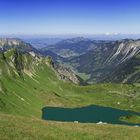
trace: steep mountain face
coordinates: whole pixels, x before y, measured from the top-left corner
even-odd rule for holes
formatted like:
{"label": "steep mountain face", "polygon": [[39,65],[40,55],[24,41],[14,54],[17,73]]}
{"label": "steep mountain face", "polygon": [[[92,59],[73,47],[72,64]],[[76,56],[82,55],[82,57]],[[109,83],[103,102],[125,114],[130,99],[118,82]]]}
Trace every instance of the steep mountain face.
{"label": "steep mountain face", "polygon": [[[125,71],[120,75],[127,75],[123,77],[125,78],[117,78],[119,79],[118,82],[128,82],[128,80],[126,80],[127,76],[132,73],[131,67],[133,64],[134,66],[132,67],[139,67],[138,59],[136,64],[135,60],[136,62],[135,58],[140,52],[140,41],[138,40],[120,40],[122,41],[117,41],[104,44],[104,45],[93,50],[85,54],[78,57],[74,57],[74,58],[68,60],[67,62],[71,64],[78,72],[83,73],[90,74],[91,76],[89,80],[89,81],[96,82],[100,82],[105,77],[109,76],[110,77],[110,74],[119,69],[119,71]],[[116,82],[116,80],[113,80],[113,77],[108,79],[112,79],[112,80],[108,80],[106,81]],[[127,65],[127,73],[126,70],[126,66],[124,69],[124,65]],[[115,78],[116,77],[120,76],[116,73],[116,74]],[[134,82],[133,81],[133,80],[129,80],[129,82]]]}
{"label": "steep mountain face", "polygon": [[140,51],[140,41],[138,40],[130,40],[126,39],[126,40],[117,41],[115,44],[114,48],[112,52],[112,53],[107,60],[107,63],[111,63],[114,64],[115,62],[115,65],[118,65],[130,59],[134,56],[138,54]]}
{"label": "steep mountain face", "polygon": [[134,56],[130,59],[126,61],[126,62],[119,65],[117,65],[119,66],[115,68],[113,72],[112,72],[104,78],[101,82],[114,82],[121,83],[119,82],[126,83],[130,83],[134,82],[136,83],[140,83],[140,53]]}

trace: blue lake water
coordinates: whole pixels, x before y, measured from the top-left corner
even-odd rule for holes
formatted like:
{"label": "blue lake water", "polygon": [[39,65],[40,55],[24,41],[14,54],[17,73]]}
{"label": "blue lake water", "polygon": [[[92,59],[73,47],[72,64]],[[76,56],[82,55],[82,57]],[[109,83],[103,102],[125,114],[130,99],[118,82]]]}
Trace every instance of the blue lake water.
{"label": "blue lake water", "polygon": [[46,107],[42,109],[42,119],[46,120],[59,121],[72,122],[77,121],[83,123],[95,123],[102,122],[111,124],[115,124],[132,125],[139,125],[140,127],[140,124],[134,124],[121,121],[118,119],[122,116],[133,115],[140,115],[140,113],[129,111],[122,110],[108,107],[97,106],[95,105],[91,105],[89,106],[78,108],[69,108],[51,107]]}

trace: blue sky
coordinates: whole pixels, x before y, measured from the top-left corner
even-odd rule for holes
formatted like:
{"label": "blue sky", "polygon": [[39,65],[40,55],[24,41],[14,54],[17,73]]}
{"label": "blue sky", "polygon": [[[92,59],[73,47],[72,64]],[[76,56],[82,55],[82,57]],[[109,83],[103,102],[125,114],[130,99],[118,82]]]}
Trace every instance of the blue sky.
{"label": "blue sky", "polygon": [[128,34],[140,34],[140,0],[0,0],[0,34],[105,34],[117,33]]}

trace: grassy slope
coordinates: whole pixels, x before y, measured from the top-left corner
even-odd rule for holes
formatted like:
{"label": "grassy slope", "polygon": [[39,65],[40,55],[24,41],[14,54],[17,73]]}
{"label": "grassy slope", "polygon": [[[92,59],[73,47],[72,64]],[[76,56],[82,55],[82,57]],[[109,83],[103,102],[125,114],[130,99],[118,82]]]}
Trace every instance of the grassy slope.
{"label": "grassy slope", "polygon": [[139,140],[140,138],[140,128],[138,127],[121,126],[117,125],[105,125],[85,124],[65,123],[58,122],[44,121],[43,121],[39,119],[31,119],[24,117],[16,117],[11,115],[7,115],[1,114],[0,117],[0,136],[1,140],[113,140]]}
{"label": "grassy slope", "polygon": [[[140,139],[140,129],[138,128],[123,126],[114,126],[110,125],[102,126],[83,124],[63,123],[59,123],[42,121],[36,118],[41,118],[41,108],[47,105],[54,106],[72,107],[81,106],[92,104],[107,106],[123,109],[127,109],[135,111],[140,111],[140,104],[139,85],[135,86],[130,85],[108,84],[99,84],[91,86],[87,86],[83,87],[60,81],[56,77],[53,71],[46,65],[39,65],[36,70],[36,73],[33,78],[32,78],[24,74],[24,80],[18,77],[13,78],[7,74],[0,75],[1,84],[0,97],[0,111],[7,114],[17,115],[16,116],[12,116],[0,114],[0,138],[12,140],[13,139],[31,139],[46,139],[46,137],[49,139],[84,139],[93,139],[93,135],[97,139],[101,139],[104,137],[107,139],[117,138],[125,140],[129,138]],[[18,117],[20,116],[26,116],[24,117]],[[25,118],[29,116],[31,118]],[[120,104],[118,105],[118,101]],[[0,65],[3,66],[4,64]]]}
{"label": "grassy slope", "polygon": [[[140,101],[139,88],[134,86],[129,85],[109,84],[99,84],[91,86],[83,86],[83,87],[71,84],[72,83],[66,83],[62,81],[57,80],[57,79],[54,73],[48,66],[44,65],[38,67],[37,73],[38,74],[33,77],[35,78],[31,78],[28,76],[24,76],[26,80],[22,80],[20,77],[9,79],[11,78],[3,76],[2,79],[1,77],[5,90],[5,92],[0,93],[0,98],[2,102],[0,102],[1,109],[0,110],[3,112],[22,115],[26,115],[41,116],[41,109],[42,107],[47,105],[56,106],[71,107],[82,106],[93,104],[113,107],[123,109],[127,109],[135,111],[140,111],[140,107],[139,102]],[[22,97],[25,101],[21,100]],[[119,105],[116,103],[120,102],[120,104]]]}

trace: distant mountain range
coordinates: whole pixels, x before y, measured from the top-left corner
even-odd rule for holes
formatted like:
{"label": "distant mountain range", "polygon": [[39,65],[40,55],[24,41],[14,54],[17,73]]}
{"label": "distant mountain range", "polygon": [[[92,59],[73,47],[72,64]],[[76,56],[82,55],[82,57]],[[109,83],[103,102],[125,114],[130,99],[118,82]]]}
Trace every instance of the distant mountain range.
{"label": "distant mountain range", "polygon": [[[11,39],[13,38],[5,39],[0,39],[0,50],[2,53],[3,59],[6,58],[5,55],[12,55],[12,59],[17,57],[17,61],[22,60],[26,60],[35,61],[32,57],[41,58],[41,59],[45,56],[51,56],[56,66],[55,66],[58,75],[61,74],[61,79],[68,79],[73,82],[78,81],[75,83],[90,83],[88,84],[99,83],[109,82],[116,83],[129,83],[140,82],[140,40],[125,39],[116,41],[94,40],[78,37],[80,38],[75,38],[63,40],[53,45],[49,45],[46,47],[39,49],[34,48],[33,46],[19,39]],[[14,66],[17,66],[18,71],[17,72],[21,74],[21,72],[23,62],[19,62]],[[22,57],[20,56],[25,54],[27,58]],[[73,78],[75,77],[76,75],[77,79]],[[85,82],[82,81],[83,78]],[[72,74],[75,73],[75,76]],[[72,73],[70,74],[70,75],[67,73]],[[28,58],[30,57],[33,59]],[[27,56],[28,53],[28,57]]]}
{"label": "distant mountain range", "polygon": [[64,39],[58,38],[42,38],[38,37],[40,38],[25,38],[23,39],[24,41],[29,43],[35,47],[36,48],[42,48],[46,47],[50,45],[53,45],[61,41],[62,40]]}
{"label": "distant mountain range", "polygon": [[70,67],[76,71],[79,76],[83,75],[88,77],[85,78],[88,83],[107,82],[118,82],[127,83],[140,82],[140,40],[126,39],[114,41],[100,40],[94,40],[83,38],[79,37],[81,38],[77,38],[67,39],[59,42],[54,45],[51,45],[47,47],[40,49],[41,53],[45,55],[45,53],[50,55],[57,61],[62,63],[66,66]]}

